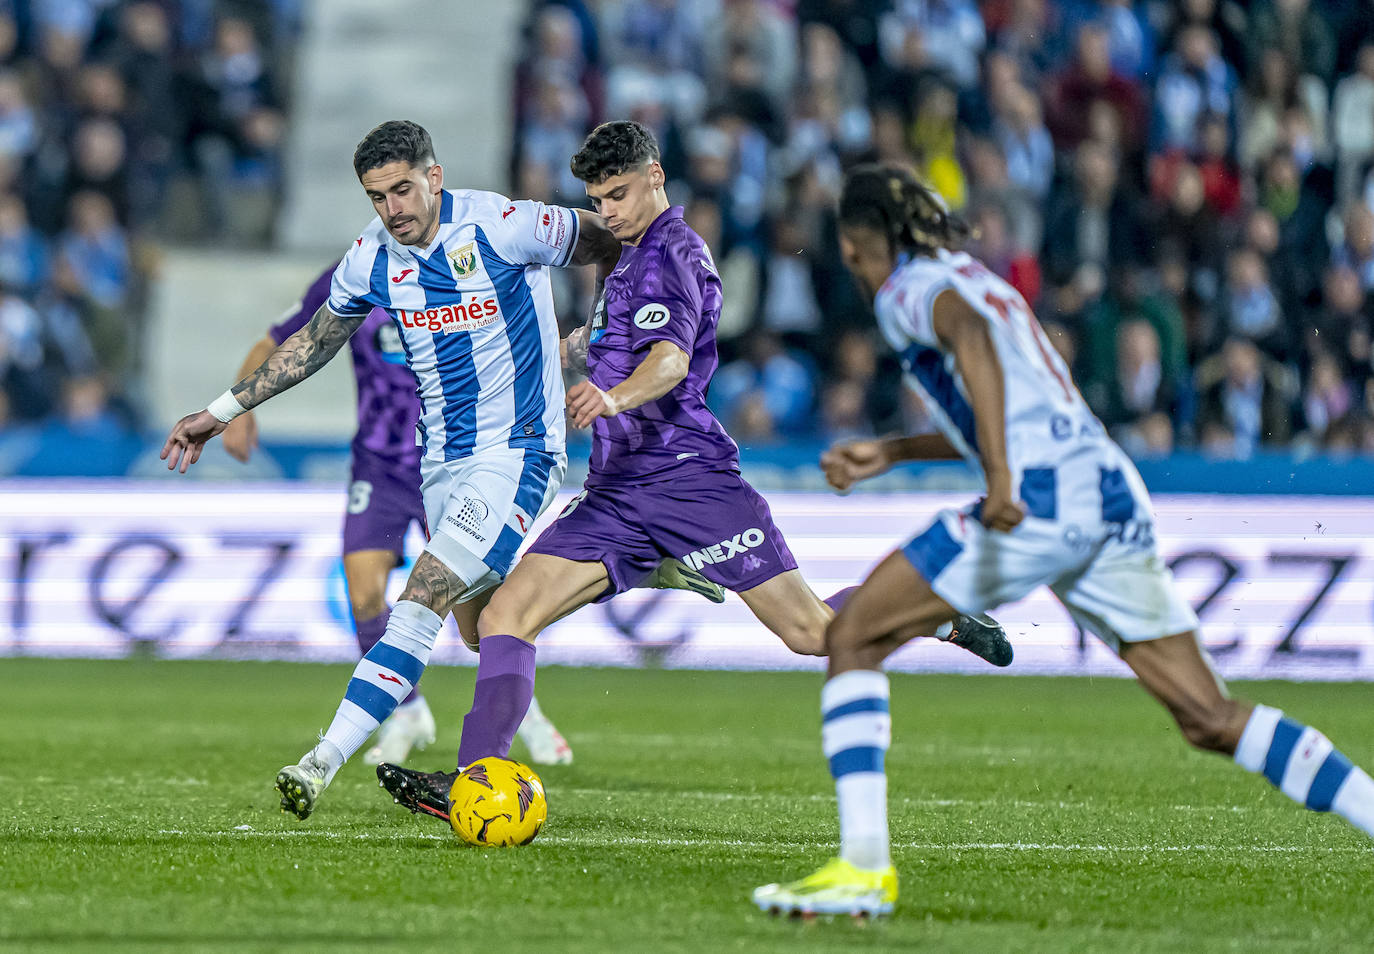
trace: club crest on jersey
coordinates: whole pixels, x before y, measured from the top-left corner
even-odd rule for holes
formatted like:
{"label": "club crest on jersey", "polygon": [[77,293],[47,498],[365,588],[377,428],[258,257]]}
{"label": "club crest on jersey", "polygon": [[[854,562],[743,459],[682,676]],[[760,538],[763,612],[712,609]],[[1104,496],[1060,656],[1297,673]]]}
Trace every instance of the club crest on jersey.
{"label": "club crest on jersey", "polygon": [[635,314],[633,318],[633,324],[637,327],[644,330],[652,330],[663,326],[668,322],[670,315],[668,306],[658,303],[650,303],[641,307]]}
{"label": "club crest on jersey", "polygon": [[452,270],[456,278],[463,279],[470,277],[478,271],[481,265],[474,243],[470,242],[448,255]]}

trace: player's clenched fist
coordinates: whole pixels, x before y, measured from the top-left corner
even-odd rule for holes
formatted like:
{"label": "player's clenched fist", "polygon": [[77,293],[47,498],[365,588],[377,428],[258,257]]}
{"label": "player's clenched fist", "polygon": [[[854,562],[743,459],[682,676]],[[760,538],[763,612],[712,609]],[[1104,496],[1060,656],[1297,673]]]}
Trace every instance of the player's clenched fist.
{"label": "player's clenched fist", "polygon": [[822,454],[821,467],[828,483],[839,491],[846,491],[859,481],[885,472],[892,464],[883,441],[877,440],[862,440],[837,444]]}
{"label": "player's clenched fist", "polygon": [[161,451],[161,459],[168,461],[168,470],[178,469],[184,474],[199,458],[206,442],[224,430],[227,425],[216,418],[206,409],[184,417],[174,426]]}
{"label": "player's clenched fist", "polygon": [[573,424],[580,428],[589,426],[598,416],[612,417],[619,413],[615,400],[608,394],[589,381],[584,381],[577,384],[568,390],[566,398],[566,405]]}

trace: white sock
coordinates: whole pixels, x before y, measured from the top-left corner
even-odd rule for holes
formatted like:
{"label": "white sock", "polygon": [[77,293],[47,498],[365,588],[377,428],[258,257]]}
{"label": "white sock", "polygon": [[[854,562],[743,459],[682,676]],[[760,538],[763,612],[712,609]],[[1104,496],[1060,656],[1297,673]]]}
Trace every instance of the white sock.
{"label": "white sock", "polygon": [[413,601],[401,600],[393,607],[384,636],[363,658],[356,668],[334,718],[321,740],[339,752],[339,766],[359,750],[379,724],[387,718],[418,681],[428,661],[442,625],[442,619],[428,608]]}
{"label": "white sock", "polygon": [[1314,811],[1332,811],[1374,838],[1374,783],[1365,771],[1354,766],[1322,733],[1287,717],[1278,709],[1257,704],[1244,729],[1234,756],[1235,761],[1249,771],[1262,774],[1288,797]]}
{"label": "white sock", "polygon": [[522,721],[516,732],[523,739],[526,733],[547,720],[540,707],[537,698],[533,697]]}
{"label": "white sock", "polygon": [[836,784],[841,836],[840,857],[864,870],[883,870],[890,866],[886,776],[884,770],[884,754],[890,745],[889,682],[882,672],[855,669],[830,679],[822,690],[823,748]]}

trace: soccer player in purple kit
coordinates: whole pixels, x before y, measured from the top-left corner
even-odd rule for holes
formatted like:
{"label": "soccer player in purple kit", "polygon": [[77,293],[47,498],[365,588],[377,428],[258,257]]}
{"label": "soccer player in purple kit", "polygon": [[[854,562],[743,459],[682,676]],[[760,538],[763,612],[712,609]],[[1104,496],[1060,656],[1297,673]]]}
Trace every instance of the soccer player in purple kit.
{"label": "soccer player in purple kit", "polygon": [[[795,653],[823,654],[825,628],[853,587],[822,601],[807,585],[764,500],[739,474],[738,448],[704,403],[709,380],[717,365],[715,329],[721,305],[721,285],[707,245],[685,224],[682,207],[669,207],[657,144],[649,131],[634,121],[601,124],[589,135],[570,165],[623,250],[589,325],[564,340],[570,365],[585,364],[589,379],[568,389],[567,406],[574,426],[594,426],[590,471],[584,490],[536,540],[477,619],[484,654],[489,642],[500,643],[512,662],[503,673],[477,683],[457,757],[460,767],[485,756],[505,756],[534,689],[534,639],[548,625],[588,603],[606,601],[629,588],[665,557],[677,557],[711,581],[737,593],[755,615]],[[454,772],[423,773],[383,763],[377,773],[390,794],[406,808],[442,817]],[[999,666],[1011,663],[1011,648],[996,622],[961,618],[943,636]]]}
{"label": "soccer player in purple kit", "polygon": [[[386,582],[403,557],[405,535],[412,522],[425,529],[425,515],[420,490],[420,449],[415,434],[420,412],[415,376],[408,367],[399,331],[383,309],[373,309],[349,342],[357,392],[358,427],[351,444],[351,475],[343,535],[343,565],[356,639],[363,656],[384,636],[391,609],[386,600]],[[403,761],[413,748],[423,749],[435,740],[436,726],[429,706],[416,685],[375,733],[374,744],[363,753],[366,764]],[[302,328],[326,301],[337,262],[312,281],[301,300],[253,346],[238,371],[240,380],[257,368],[285,341]],[[536,764],[566,764],[572,761],[572,749],[535,700],[518,733]],[[221,436],[226,450],[236,459],[247,462],[257,444],[257,424],[251,411],[232,421]],[[475,634],[467,633],[464,641],[475,642]]]}

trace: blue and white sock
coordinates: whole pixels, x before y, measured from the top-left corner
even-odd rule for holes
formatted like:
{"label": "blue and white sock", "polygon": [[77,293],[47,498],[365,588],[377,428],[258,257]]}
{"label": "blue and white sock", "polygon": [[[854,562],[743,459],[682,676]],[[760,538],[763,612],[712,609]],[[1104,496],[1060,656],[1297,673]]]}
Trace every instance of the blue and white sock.
{"label": "blue and white sock", "polygon": [[1374,782],[1364,770],[1354,765],[1321,733],[1284,716],[1281,710],[1257,704],[1244,729],[1234,757],[1237,763],[1251,772],[1261,773],[1288,797],[1314,811],[1333,811],[1374,838]]}
{"label": "blue and white sock", "polygon": [[313,754],[328,767],[328,779],[360,748],[372,733],[412,691],[428,662],[442,625],[442,619],[426,606],[403,599],[393,606],[384,636],[362,657],[356,668],[333,720]]}
{"label": "blue and white sock", "polygon": [[823,750],[836,783],[841,839],[840,857],[863,870],[883,870],[890,866],[889,837],[887,810],[887,783],[884,767],[885,754],[890,745],[889,683],[884,673],[870,670],[852,670],[828,680],[822,690]]}

